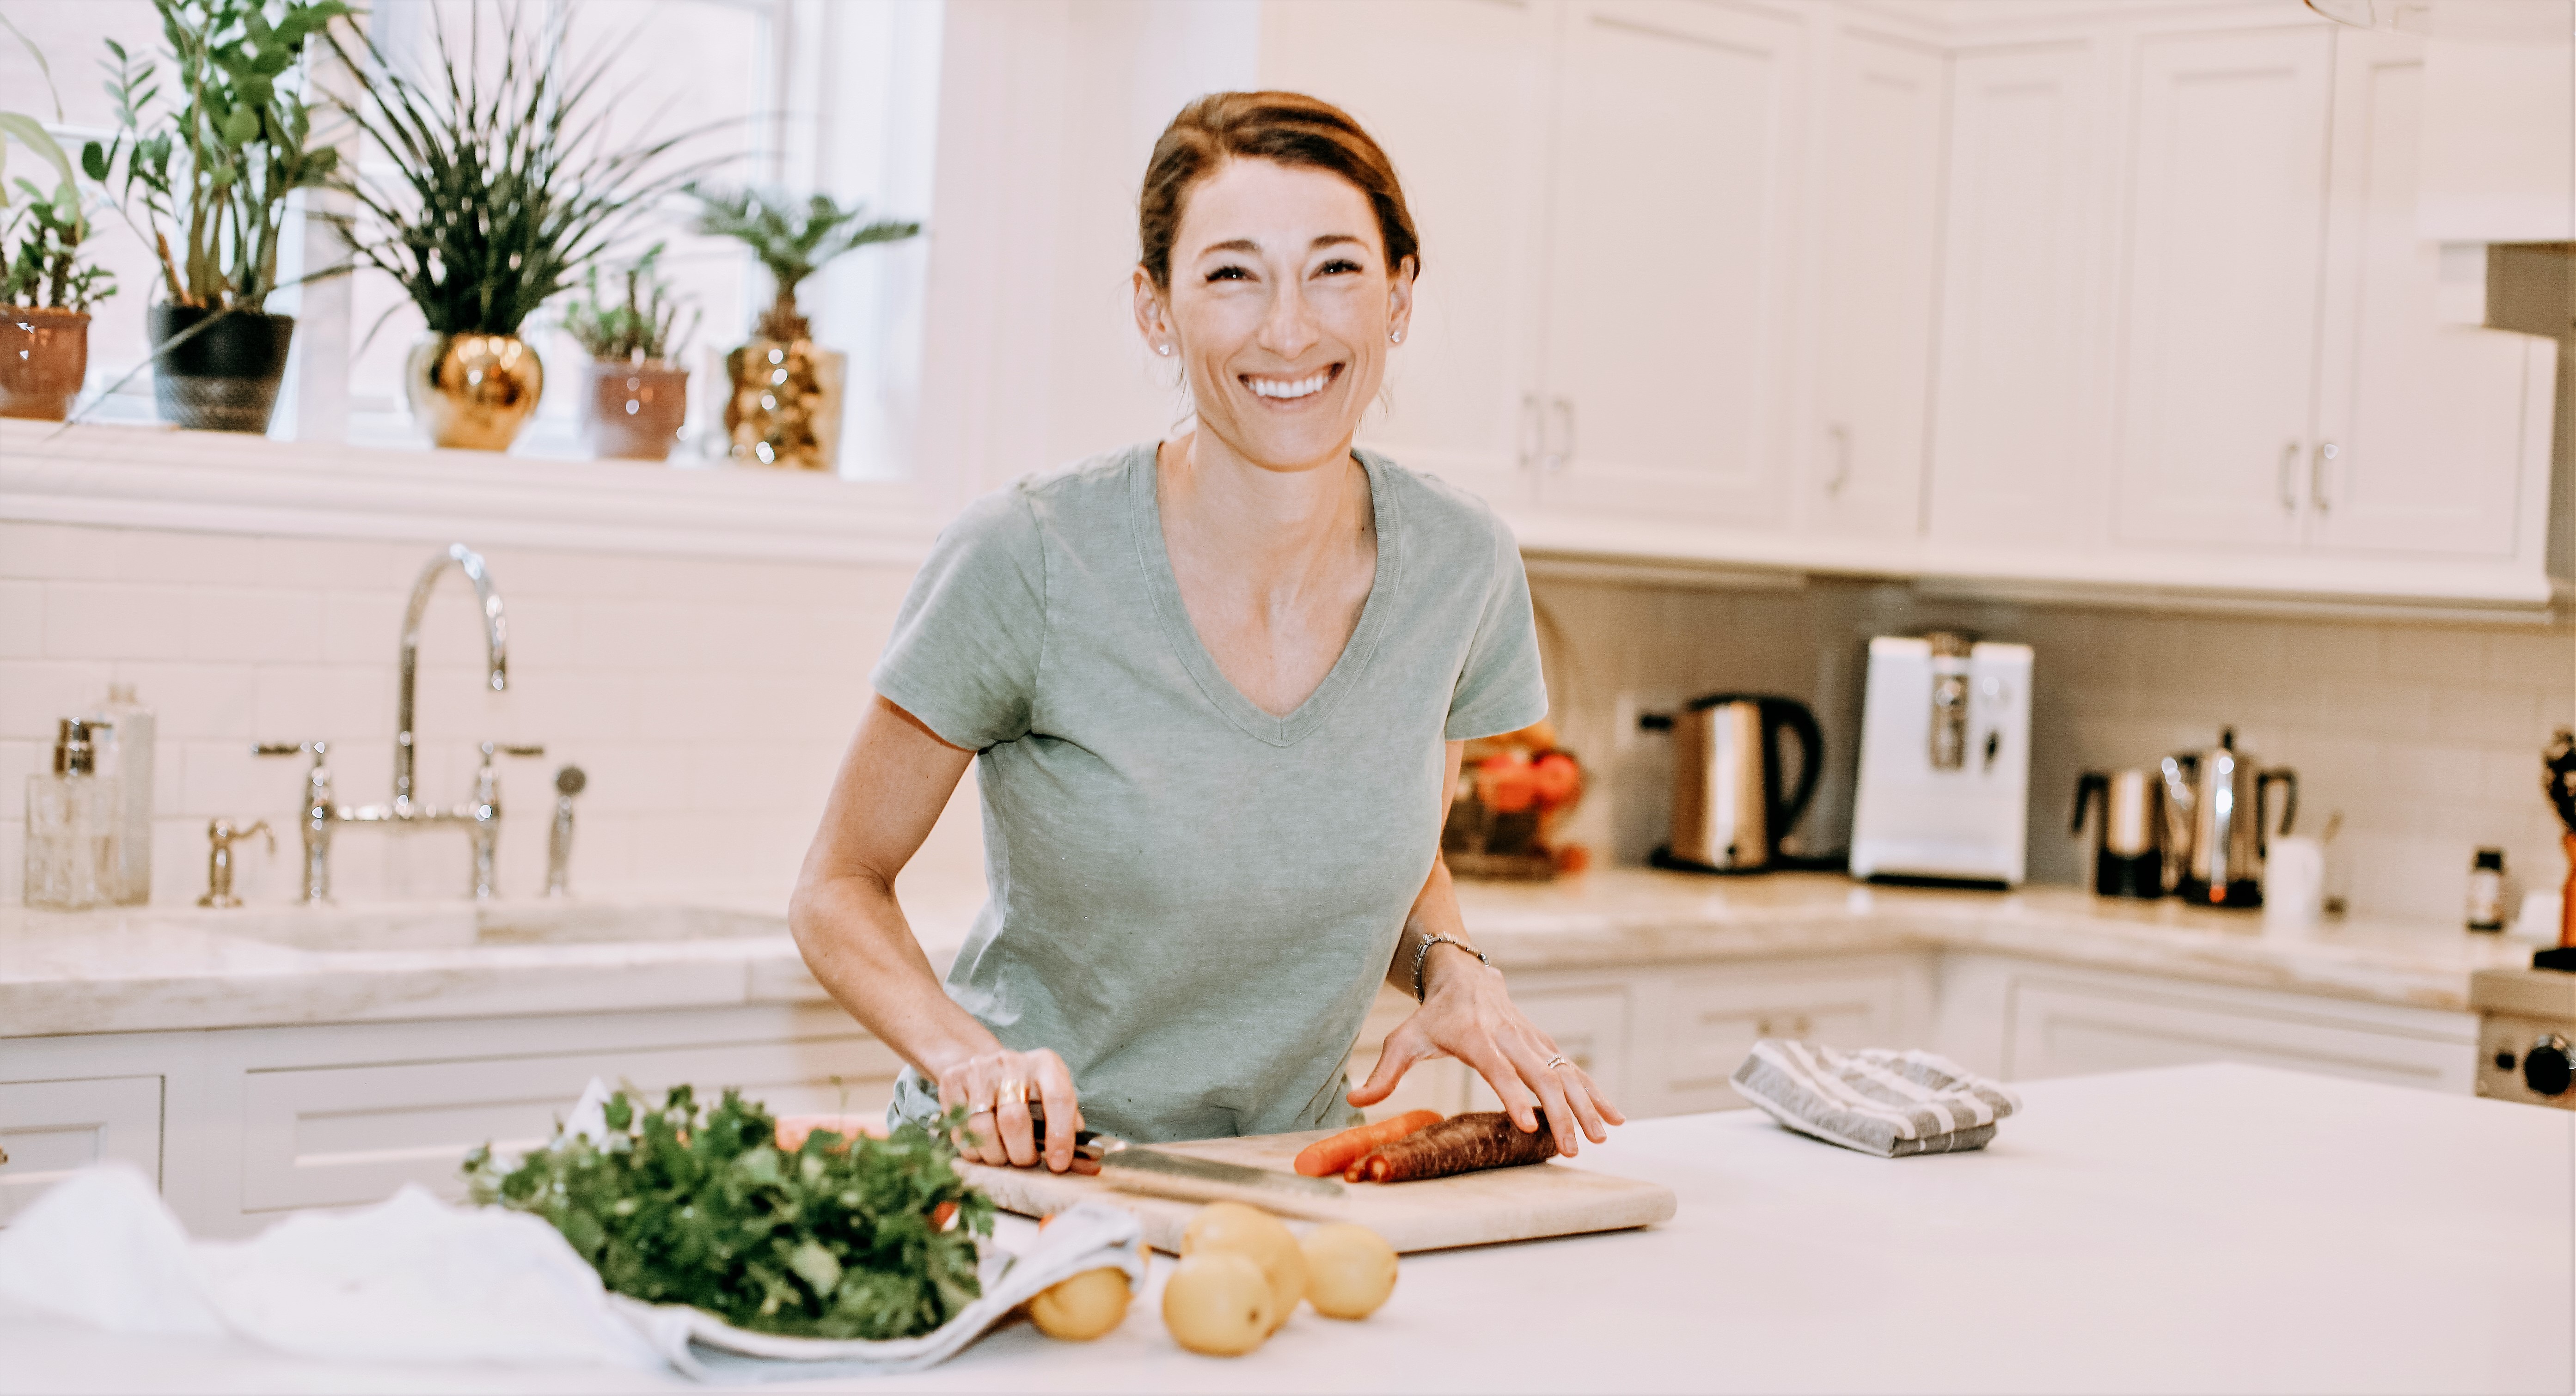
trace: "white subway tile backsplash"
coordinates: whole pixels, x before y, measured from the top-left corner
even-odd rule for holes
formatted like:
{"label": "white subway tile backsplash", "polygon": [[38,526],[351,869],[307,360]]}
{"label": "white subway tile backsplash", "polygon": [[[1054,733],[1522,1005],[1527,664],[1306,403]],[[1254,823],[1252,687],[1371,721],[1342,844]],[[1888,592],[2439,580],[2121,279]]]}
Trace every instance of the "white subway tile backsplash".
{"label": "white subway tile backsplash", "polygon": [[0,659],[37,659],[44,657],[44,583],[25,580],[0,580]]}
{"label": "white subway tile backsplash", "polygon": [[186,657],[190,648],[189,588],[174,584],[137,585],[124,583],[79,581],[50,583],[45,591],[44,652],[48,658],[116,660],[140,655]]}
{"label": "white subway tile backsplash", "polygon": [[52,742],[60,718],[86,716],[104,699],[114,666],[102,661],[0,660],[0,737]]}
{"label": "white subway tile backsplash", "polygon": [[115,578],[118,574],[113,538],[97,530],[42,523],[0,522],[0,577],[48,581]]}

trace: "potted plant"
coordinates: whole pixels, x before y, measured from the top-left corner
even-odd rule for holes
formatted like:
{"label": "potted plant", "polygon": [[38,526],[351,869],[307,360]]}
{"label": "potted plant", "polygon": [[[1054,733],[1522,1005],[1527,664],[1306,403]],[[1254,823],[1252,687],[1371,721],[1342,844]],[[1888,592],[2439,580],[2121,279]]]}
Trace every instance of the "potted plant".
{"label": "potted plant", "polygon": [[698,317],[693,313],[689,331],[675,333],[681,307],[668,286],[660,280],[656,265],[664,246],[657,244],[636,261],[617,272],[618,288],[604,295],[598,267],[587,272],[584,288],[569,300],[562,316],[564,328],[590,356],[578,398],[582,437],[596,457],[665,461],[686,420],[687,370],[678,363],[677,344],[695,329]]}
{"label": "potted plant", "polygon": [[422,312],[428,333],[406,359],[406,394],[415,416],[438,446],[506,451],[543,395],[543,365],[519,333],[529,316],[560,292],[665,196],[699,171],[689,167],[658,172],[662,157],[697,130],[628,146],[610,146],[602,135],[599,87],[610,53],[567,69],[552,57],[562,36],[524,36],[513,17],[502,22],[498,68],[483,60],[479,21],[464,53],[453,52],[443,25],[437,31],[438,72],[422,79],[405,74],[370,42],[364,98],[350,107],[352,118],[393,171],[386,186],[355,176],[340,182],[360,206],[348,232],[358,260],[393,277]]}
{"label": "potted plant", "polygon": [[862,223],[864,205],[842,206],[819,192],[800,206],[771,193],[691,186],[700,206],[698,232],[740,240],[774,277],[774,303],[758,318],[751,341],[729,352],[724,359],[728,389],[724,415],[728,455],[733,459],[786,467],[829,471],[835,469],[847,356],[815,345],[796,300],[796,287],[832,260],[863,245],[908,239],[920,233],[919,222],[884,220]]}
{"label": "potted plant", "polygon": [[[14,139],[54,168],[57,178],[51,193],[24,177],[0,182],[0,417],[64,421],[86,376],[88,306],[113,294],[113,273],[85,262],[84,250],[91,228],[70,157],[33,116],[0,111],[0,159],[5,159],[7,141]],[[40,51],[27,45],[41,72],[46,70]],[[85,153],[93,161],[104,156],[94,142]],[[58,94],[54,105],[58,122],[62,115]]]}
{"label": "potted plant", "polygon": [[306,41],[352,10],[343,0],[152,0],[163,29],[167,69],[108,40],[117,132],[90,169],[103,182],[112,166],[123,165],[118,205],[139,236],[157,252],[166,299],[148,311],[157,403],[164,418],[186,428],[265,432],[283,375],[293,329],[292,317],[265,314],[266,299],[279,288],[278,258],[290,194],[323,185],[338,167],[337,149],[313,141],[310,109],[298,87]]}

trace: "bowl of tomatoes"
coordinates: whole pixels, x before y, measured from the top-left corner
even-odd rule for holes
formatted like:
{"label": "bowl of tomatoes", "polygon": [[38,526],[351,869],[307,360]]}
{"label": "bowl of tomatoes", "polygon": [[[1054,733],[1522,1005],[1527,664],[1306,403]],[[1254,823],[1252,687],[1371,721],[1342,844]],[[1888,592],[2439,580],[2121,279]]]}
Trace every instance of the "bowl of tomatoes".
{"label": "bowl of tomatoes", "polygon": [[1582,797],[1586,777],[1578,758],[1558,745],[1553,725],[1544,721],[1519,731],[1468,743],[1462,759],[1459,783],[1443,833],[1443,856],[1453,873],[1464,876],[1539,881],[1582,869],[1588,860],[1584,849],[1555,837]]}

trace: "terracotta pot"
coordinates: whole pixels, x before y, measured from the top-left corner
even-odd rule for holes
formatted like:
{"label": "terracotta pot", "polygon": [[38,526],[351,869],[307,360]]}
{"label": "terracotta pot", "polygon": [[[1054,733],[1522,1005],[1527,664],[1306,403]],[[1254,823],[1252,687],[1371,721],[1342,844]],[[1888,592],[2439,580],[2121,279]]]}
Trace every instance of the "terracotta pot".
{"label": "terracotta pot", "polygon": [[582,438],[595,456],[605,459],[666,460],[686,422],[688,371],[661,359],[636,362],[618,361],[585,363],[578,403]]}
{"label": "terracotta pot", "polygon": [[57,421],[65,420],[86,376],[88,313],[64,309],[0,306],[0,418]]}
{"label": "terracotta pot", "polygon": [[[221,311],[163,304],[148,309],[148,335],[156,350],[153,368],[156,404],[163,419],[182,428],[259,434],[267,432],[291,346],[294,318],[245,310]],[[205,327],[174,346],[171,341],[201,325]]]}
{"label": "terracotta pot", "polygon": [[730,459],[789,468],[829,471],[836,469],[847,355],[803,340],[783,341],[756,338],[726,355],[724,363],[729,390],[724,415]]}
{"label": "terracotta pot", "polygon": [[534,347],[512,335],[458,334],[425,338],[408,354],[405,371],[406,395],[414,416],[437,447],[506,451],[542,399],[543,367]]}

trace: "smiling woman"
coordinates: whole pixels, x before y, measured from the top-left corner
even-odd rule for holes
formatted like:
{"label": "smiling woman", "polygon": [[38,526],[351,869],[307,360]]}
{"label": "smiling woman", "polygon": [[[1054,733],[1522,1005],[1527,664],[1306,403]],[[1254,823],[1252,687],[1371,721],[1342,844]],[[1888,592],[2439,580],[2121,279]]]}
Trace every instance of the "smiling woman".
{"label": "smiling woman", "polygon": [[[1030,1101],[1044,1104],[1043,1161],[1061,1172],[1084,1123],[1141,1142],[1349,1125],[1422,1058],[1454,1055],[1484,1075],[1519,1126],[1569,1154],[1622,1116],[1511,1001],[1500,976],[1466,940],[1437,841],[1465,740],[1524,727],[1547,712],[1526,581],[1512,536],[1478,500],[1351,444],[1407,323],[1420,256],[1390,160],[1344,112],[1298,93],[1235,93],[1193,102],[1157,142],[1141,199],[1134,316],[1149,346],[1182,364],[1196,407],[1189,432],[1027,478],[967,508],[912,584],[802,876],[790,918],[809,965],[842,1004],[908,1061],[893,1110],[920,1122],[965,1105],[972,1153],[991,1164],[1039,1162]],[[942,988],[907,929],[892,886],[971,760],[979,762],[991,899]],[[1412,991],[1424,1006],[1389,1035],[1370,1080],[1352,1090],[1341,1067],[1381,979]]]}

